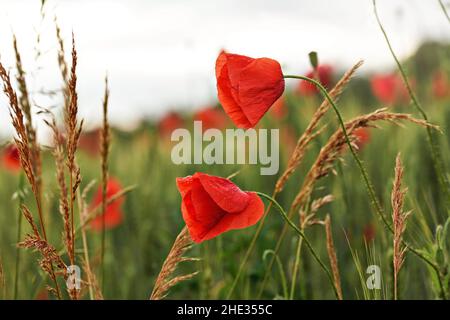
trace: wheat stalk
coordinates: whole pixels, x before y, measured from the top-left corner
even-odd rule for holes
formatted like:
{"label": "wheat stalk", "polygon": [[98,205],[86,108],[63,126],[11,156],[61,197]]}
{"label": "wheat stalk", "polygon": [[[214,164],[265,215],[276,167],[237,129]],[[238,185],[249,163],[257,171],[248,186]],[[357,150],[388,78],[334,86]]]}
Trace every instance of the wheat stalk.
{"label": "wheat stalk", "polygon": [[[315,112],[310,122],[304,132],[300,137],[288,163],[287,168],[277,181],[275,188],[275,193],[277,194],[282,191],[285,184],[289,178],[294,172],[303,159],[309,144],[321,131],[314,132],[316,129],[320,120],[326,113],[330,107],[329,101],[325,99]],[[345,87],[359,68],[364,63],[361,59],[350,69],[343,76],[329,94],[332,99],[335,100],[339,97]]]}
{"label": "wheat stalk", "polygon": [[[33,232],[32,234],[27,234],[24,241],[18,243],[18,247],[31,249],[41,252],[42,258],[39,262],[40,267],[44,270],[55,283],[55,288],[48,287],[51,292],[55,291],[56,295],[60,298],[60,293],[56,277],[58,275],[62,275],[67,280],[67,267],[53,246],[49,244],[47,240],[41,236],[41,235],[30,211],[25,205],[21,205],[22,213],[29,224]],[[58,272],[53,269],[54,264]]]}
{"label": "wheat stalk", "polygon": [[166,259],[157,278],[149,300],[159,300],[164,299],[167,294],[169,289],[182,281],[188,280],[195,276],[198,272],[194,272],[186,275],[174,276],[173,275],[179,263],[186,261],[194,261],[198,259],[184,257],[185,252],[190,248],[193,243],[186,227],[185,226],[177,237]]}
{"label": "wheat stalk", "polygon": [[[44,241],[47,241],[47,237],[44,220],[38,182],[34,173],[33,168],[32,153],[30,149],[30,144],[29,139],[24,121],[24,115],[19,105],[17,95],[12,86],[10,76],[9,74],[0,62],[0,77],[3,83],[3,90],[9,101],[9,110],[12,123],[15,130],[16,136],[14,139],[19,152],[19,156],[22,168],[31,187],[36,202],[40,225]],[[50,266],[50,275],[55,284],[55,288],[58,298],[60,298],[60,291],[54,272],[52,263]]]}
{"label": "wheat stalk", "polygon": [[411,212],[403,212],[404,198],[408,188],[402,189],[402,181],[404,168],[403,168],[399,152],[396,158],[395,174],[391,196],[392,214],[393,228],[394,232],[393,239],[393,261],[394,283],[394,299],[398,300],[398,278],[400,270],[404,262],[405,253],[407,249],[403,244],[403,236],[406,226],[406,221]]}
{"label": "wheat stalk", "polygon": [[333,275],[334,282],[338,292],[338,297],[341,301],[343,298],[341,284],[339,271],[337,257],[336,253],[333,239],[332,235],[331,220],[329,213],[326,217],[324,222],[325,226],[326,236],[326,243],[327,251]]}
{"label": "wheat stalk", "polygon": [[[329,174],[332,169],[335,162],[346,148],[346,143],[345,136],[341,129],[338,129],[329,139],[325,146],[321,150],[316,160],[309,171],[302,186],[294,200],[292,206],[294,209],[300,206],[309,196],[313,190],[315,183],[321,178]],[[375,122],[382,121],[388,121],[396,124],[400,124],[400,121],[406,121],[425,127],[430,127],[439,130],[439,128],[423,120],[417,119],[408,114],[388,112],[386,108],[382,108],[368,114],[356,117],[346,122],[345,125],[347,132],[352,142],[354,142],[355,137],[353,133],[355,129],[363,127],[375,127]]]}
{"label": "wheat stalk", "polygon": [[[339,159],[341,155],[347,146],[345,135],[340,127],[335,132],[321,150],[315,161],[310,169],[291,206],[287,215],[290,220],[298,208],[303,206],[308,198],[309,199],[312,192],[317,181],[323,177],[328,175],[333,168],[334,162]],[[344,123],[349,138],[353,144],[355,137],[353,134],[354,130],[361,127],[375,127],[375,122],[380,121],[388,121],[395,124],[400,125],[400,121],[408,121],[424,127],[427,127],[439,130],[439,127],[431,124],[423,120],[417,119],[408,114],[388,112],[386,108],[382,108],[368,114],[356,117]],[[287,222],[285,223],[275,246],[275,255],[280,249],[288,228]],[[259,292],[259,296],[261,295],[269,276],[269,272],[275,260],[271,259],[268,265],[261,288]]]}
{"label": "wheat stalk", "polygon": [[[67,159],[66,163],[69,175],[69,195],[70,222],[72,245],[75,241],[74,214],[74,203],[76,198],[77,190],[81,182],[81,177],[80,170],[76,163],[75,158],[79,139],[83,124],[83,120],[79,125],[77,120],[78,108],[77,81],[76,67],[77,69],[77,54],[74,35],[72,33],[72,64],[68,86],[69,99],[65,114],[65,128],[67,136],[66,150],[67,154]],[[75,249],[73,244],[69,257],[72,265],[75,265]]]}
{"label": "wheat stalk", "polygon": [[110,129],[108,119],[108,110],[109,94],[108,79],[109,78],[105,77],[105,87],[103,105],[103,125],[101,133],[101,160],[102,182],[102,200],[101,204],[102,218],[101,258],[101,280],[102,288],[104,285],[104,260],[106,241],[105,221],[105,217],[107,205],[107,194],[108,172],[108,158],[110,146]]}
{"label": "wheat stalk", "polygon": [[65,173],[65,155],[64,140],[62,135],[57,126],[54,116],[52,116],[52,121],[43,120],[50,127],[53,133],[53,147],[52,154],[55,160],[57,182],[59,187],[59,210],[63,219],[64,227],[64,234],[63,238],[67,253],[72,262],[74,260],[71,256],[74,246],[72,235],[68,194]]}

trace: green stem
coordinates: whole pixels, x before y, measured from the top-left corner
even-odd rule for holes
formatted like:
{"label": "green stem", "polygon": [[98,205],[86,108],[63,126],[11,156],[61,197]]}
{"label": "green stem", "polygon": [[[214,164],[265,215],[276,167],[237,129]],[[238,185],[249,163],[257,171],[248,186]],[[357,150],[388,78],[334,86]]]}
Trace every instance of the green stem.
{"label": "green stem", "polygon": [[[442,190],[446,205],[448,214],[450,214],[449,210],[450,208],[450,184],[446,175],[444,172],[444,167],[441,153],[438,145],[431,128],[427,127],[428,142],[430,147],[432,159],[436,175],[440,185],[440,189]],[[386,32],[382,24],[377,11],[376,0],[373,0],[374,13],[378,24],[388,46],[390,52],[399,70],[408,93],[413,104],[424,120],[428,122],[428,118],[421,104],[414,93],[409,82],[405,71],[394,51]]]}
{"label": "green stem", "polygon": [[280,278],[282,286],[283,294],[283,298],[287,300],[288,298],[288,290],[286,277],[285,273],[283,269],[283,266],[279,257],[273,250],[266,250],[263,255],[263,260],[265,260],[268,254],[271,254],[276,261],[277,263],[280,275]]}
{"label": "green stem", "polygon": [[[284,75],[284,78],[292,78],[307,81],[317,86],[324,97],[329,102],[336,114],[347,144],[352,155],[359,168],[367,189],[370,198],[377,214],[389,231],[393,234],[393,229],[392,227],[384,215],[383,210],[376,197],[373,185],[371,183],[366,170],[353,147],[351,143],[342,117],[336,105],[320,82],[317,81],[304,76],[288,75]],[[442,275],[437,265],[427,257],[411,246],[404,240],[403,244],[416,255],[427,263],[434,269],[438,276],[441,288],[441,294],[444,299],[446,299],[446,294],[442,282]]]}
{"label": "green stem", "polygon": [[369,179],[368,174],[352,145],[346,129],[345,124],[339,110],[334,102],[329,95],[326,89],[322,85],[321,83],[313,79],[304,76],[290,75],[284,75],[284,78],[300,79],[311,83],[318,87],[323,96],[329,102],[336,114],[341,128],[345,138],[346,143],[353,157],[359,168],[367,189],[373,205],[375,208],[377,214],[384,223],[386,225],[392,230],[392,228],[388,222],[384,215],[383,210],[376,197],[375,193],[374,188]]}
{"label": "green stem", "polygon": [[450,23],[450,17],[447,11],[443,2],[441,1],[443,0],[438,0],[441,8],[444,13],[444,14],[446,17],[448,22]]}
{"label": "green stem", "polygon": [[298,239],[296,251],[296,255],[293,269],[293,273],[291,287],[289,300],[293,300],[295,296],[295,291],[297,279],[297,276],[300,263],[301,250],[302,246],[303,239],[304,238],[300,237]]}
{"label": "green stem", "polygon": [[226,299],[229,300],[235,288],[247,262],[256,244],[256,242],[261,232],[264,225],[265,220],[272,205],[272,202],[270,202],[263,217],[260,222],[259,221],[258,227],[253,237],[244,257],[244,258],[240,264],[238,271],[234,279],[231,287],[228,292]]}
{"label": "green stem", "polygon": [[315,251],[311,244],[305,235],[289,218],[284,210],[281,206],[275,199],[270,196],[260,192],[254,192],[269,201],[275,206],[282,216],[285,221],[303,240],[310,251],[314,258],[327,275],[332,285],[335,296],[338,298],[338,292],[335,286],[333,278],[331,273]]}
{"label": "green stem", "polygon": [[[24,202],[22,192],[23,192],[24,184],[24,177],[22,173],[21,172],[20,176],[18,192],[19,202],[18,218],[17,227],[17,234],[16,243],[19,243],[20,241],[22,226],[22,206]],[[17,245],[16,248],[16,253],[15,268],[14,287],[14,291],[13,295],[15,300],[19,299],[18,298],[19,290],[18,292],[19,282],[20,260],[20,249]]]}

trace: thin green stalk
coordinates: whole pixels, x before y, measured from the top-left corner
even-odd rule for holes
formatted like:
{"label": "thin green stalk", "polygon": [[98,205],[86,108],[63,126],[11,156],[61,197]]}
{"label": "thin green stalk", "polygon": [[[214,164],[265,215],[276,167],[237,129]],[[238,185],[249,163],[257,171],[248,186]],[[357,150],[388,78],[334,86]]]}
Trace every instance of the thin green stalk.
{"label": "thin green stalk", "polygon": [[[19,202],[18,218],[17,225],[17,234],[16,243],[19,243],[21,238],[22,226],[22,209],[21,209],[24,203],[23,194],[22,194],[24,186],[24,177],[22,173],[21,172],[20,176],[18,192]],[[15,270],[14,285],[14,291],[13,295],[15,301],[16,300],[18,299],[19,290],[18,292],[19,283],[20,261],[21,254],[20,249],[17,245],[16,248]]]}
{"label": "thin green stalk", "polygon": [[[252,252],[258,238],[261,232],[264,225],[265,220],[271,208],[272,204],[272,202],[270,202],[267,208],[265,213],[259,223],[256,231],[247,250],[243,260],[241,262],[237,273],[234,279],[231,287],[228,292],[226,299],[230,299],[233,292],[239,280],[245,266]],[[275,194],[271,195],[274,199],[275,195]]]}
{"label": "thin green stalk", "polygon": [[359,168],[367,189],[373,205],[375,208],[376,212],[382,221],[391,228],[389,223],[384,215],[383,210],[375,194],[374,188],[369,179],[368,174],[366,170],[353,147],[351,143],[342,117],[336,105],[329,95],[326,89],[322,85],[321,83],[313,79],[304,76],[290,75],[284,75],[284,78],[288,78],[304,80],[309,82],[313,84],[318,87],[325,99],[329,102],[336,114],[341,128],[345,138],[346,143],[353,157]]}
{"label": "thin green stalk", "polygon": [[266,260],[267,257],[270,253],[275,258],[278,268],[280,276],[281,283],[283,292],[283,297],[284,299],[288,299],[288,289],[286,277],[285,272],[284,272],[282,263],[278,255],[272,250],[266,250],[263,255],[263,260]]}
{"label": "thin green stalk", "polygon": [[[266,269],[263,280],[258,293],[258,300],[262,295],[263,293],[268,280],[269,280],[269,276],[273,265],[274,263],[274,259],[271,259]],[[278,239],[274,249],[274,252],[278,253],[281,247],[282,242],[288,230],[288,224],[284,223],[281,233]],[[290,219],[294,213],[292,205],[287,215]]]}
{"label": "thin green stalk", "polygon": [[446,17],[448,22],[450,23],[450,17],[447,11],[443,2],[441,1],[443,0],[438,0],[441,8],[444,13],[445,17]]}
{"label": "thin green stalk", "polygon": [[[83,253],[85,261],[85,265],[88,270],[87,274],[88,284],[89,294],[90,300],[94,300],[94,295],[92,286],[93,282],[91,278],[92,272],[92,270],[90,266],[90,261],[88,247],[87,238],[86,233],[84,228],[81,228],[81,232],[83,247]],[[79,217],[81,223],[83,220],[83,215],[85,212],[85,207],[82,200],[80,191],[78,188],[77,193],[77,194],[79,213]]]}
{"label": "thin green stalk", "polygon": [[300,263],[301,250],[302,246],[303,238],[299,236],[297,243],[295,260],[293,269],[293,273],[291,286],[289,300],[293,300],[295,296],[295,291],[297,279],[297,276]]}
{"label": "thin green stalk", "polygon": [[[376,213],[390,232],[393,233],[393,229],[392,227],[384,215],[383,210],[376,197],[373,185],[371,183],[366,170],[353,147],[351,143],[342,117],[336,105],[329,95],[326,89],[321,84],[321,83],[315,80],[304,76],[288,75],[284,75],[284,78],[298,79],[310,82],[317,86],[324,97],[329,102],[336,114],[347,144],[350,151],[359,168],[367,189],[370,198]],[[446,300],[446,294],[442,282],[442,275],[437,265],[427,257],[411,246],[405,241],[402,242],[407,248],[432,267],[438,276],[441,288],[441,296]],[[279,248],[284,236],[285,232],[282,232],[278,241],[277,246]],[[261,293],[264,288],[265,281],[262,288]],[[276,248],[274,252],[278,252]]]}
{"label": "thin green stalk", "polygon": [[[434,165],[435,172],[439,182],[440,188],[442,190],[446,205],[448,214],[450,215],[450,184],[444,169],[444,162],[443,162],[439,147],[433,133],[432,128],[427,127],[428,142],[430,147],[432,160]],[[394,51],[386,32],[382,24],[377,11],[376,0],[372,0],[373,4],[375,17],[388,46],[390,52],[393,57],[402,77],[405,86],[413,104],[424,120],[428,122],[428,118],[421,104],[414,93],[409,82],[405,71]]]}
{"label": "thin green stalk", "polygon": [[338,298],[338,292],[335,286],[333,278],[331,273],[315,251],[311,244],[303,232],[291,221],[286,213],[279,203],[275,199],[270,196],[260,192],[254,192],[269,201],[275,206],[282,216],[285,221],[303,240],[310,251],[314,258],[323,270],[327,275],[332,286],[336,298]]}

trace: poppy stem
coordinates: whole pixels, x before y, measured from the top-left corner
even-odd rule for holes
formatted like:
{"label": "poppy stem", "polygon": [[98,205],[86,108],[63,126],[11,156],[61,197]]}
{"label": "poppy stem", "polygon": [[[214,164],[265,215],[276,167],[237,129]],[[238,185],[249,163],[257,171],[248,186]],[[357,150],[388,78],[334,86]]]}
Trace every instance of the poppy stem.
{"label": "poppy stem", "polygon": [[369,196],[371,199],[372,203],[375,208],[376,212],[386,226],[392,231],[392,227],[389,223],[384,215],[383,210],[376,197],[375,193],[374,188],[370,181],[366,170],[354,149],[351,143],[342,117],[336,105],[329,95],[327,91],[320,82],[310,78],[304,76],[288,75],[284,75],[284,78],[289,78],[298,79],[302,80],[307,81],[315,85],[320,91],[326,100],[329,102],[336,114],[347,144],[351,153],[359,168],[364,181],[368,191]]}
{"label": "poppy stem", "polygon": [[[238,271],[228,292],[226,299],[229,300],[238,282],[246,264],[248,261],[258,238],[262,231],[263,226],[272,205],[271,201],[268,207],[267,207],[265,212],[262,218],[259,223],[256,231],[247,250],[243,259],[239,266],[239,267]],[[272,197],[275,197],[275,193],[274,193]]]}
{"label": "poppy stem", "polygon": [[325,265],[317,254],[306,236],[289,218],[285,211],[282,207],[275,199],[268,195],[260,192],[254,192],[259,196],[268,200],[273,204],[280,213],[285,221],[303,240],[313,256],[327,275],[333,288],[336,298],[338,298],[338,292],[336,287],[331,273],[329,269]]}
{"label": "poppy stem", "polygon": [[[382,208],[376,197],[373,185],[370,181],[366,170],[354,149],[351,143],[342,117],[339,110],[334,102],[329,95],[327,91],[320,82],[304,76],[290,75],[285,75],[282,77],[287,78],[298,79],[310,82],[318,88],[324,97],[331,105],[337,116],[347,144],[351,153],[359,168],[367,189],[370,198],[377,214],[389,231],[393,234],[393,229],[391,225],[387,220],[385,216]],[[439,281],[442,299],[446,299],[446,294],[442,282],[442,273],[440,270],[438,265],[424,254],[410,245],[404,240],[402,241],[405,247],[433,268],[437,276]]]}

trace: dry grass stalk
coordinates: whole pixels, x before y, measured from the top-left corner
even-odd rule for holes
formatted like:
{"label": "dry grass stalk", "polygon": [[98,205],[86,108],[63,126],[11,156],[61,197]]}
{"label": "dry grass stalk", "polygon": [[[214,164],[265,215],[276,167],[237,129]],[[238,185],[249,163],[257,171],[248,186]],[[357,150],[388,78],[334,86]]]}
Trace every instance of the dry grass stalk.
{"label": "dry grass stalk", "polygon": [[[325,99],[316,111],[304,132],[299,139],[292,155],[287,164],[287,168],[278,180],[275,187],[275,194],[281,192],[286,182],[296,169],[303,159],[309,144],[320,132],[321,130],[314,132],[316,129],[320,120],[330,108],[329,102]],[[357,70],[363,63],[361,59],[350,69],[343,76],[329,93],[330,97],[335,100],[339,97],[343,90]]]}
{"label": "dry grass stalk", "polygon": [[20,93],[19,102],[26,119],[27,123],[27,131],[29,134],[29,139],[32,144],[36,136],[34,131],[33,124],[31,112],[31,104],[29,99],[29,95],[25,78],[25,72],[23,68],[20,52],[19,53],[16,36],[14,34],[13,39],[13,44],[15,55],[16,61],[17,75],[16,77],[18,85],[18,89]]}
{"label": "dry grass stalk", "polygon": [[52,122],[46,121],[45,122],[51,129],[53,133],[53,147],[52,154],[55,160],[56,170],[56,176],[59,189],[59,210],[62,217],[64,226],[63,241],[66,247],[66,250],[69,257],[70,261],[74,261],[75,257],[72,255],[74,251],[74,242],[72,236],[70,213],[68,198],[68,194],[65,173],[65,157],[64,140],[62,135],[57,126],[55,118],[52,116]]}
{"label": "dry grass stalk", "polygon": [[325,219],[326,240],[328,256],[330,261],[334,282],[338,293],[338,297],[341,301],[343,298],[341,284],[339,271],[337,257],[333,239],[332,234],[331,220],[330,215],[327,215]]}
{"label": "dry grass stalk", "polygon": [[155,284],[149,300],[159,300],[164,299],[167,294],[169,289],[181,281],[189,280],[199,272],[179,276],[172,277],[179,263],[186,261],[192,261],[197,259],[183,257],[184,253],[191,247],[192,241],[187,229],[185,226],[177,237],[166,259],[156,280]]}
{"label": "dry grass stalk", "polygon": [[65,110],[67,107],[69,103],[69,85],[68,87],[69,79],[69,69],[67,63],[65,59],[65,50],[64,41],[61,34],[61,30],[57,22],[56,17],[55,18],[55,23],[57,42],[58,40],[58,47],[59,45],[57,56],[58,64],[64,84],[63,90]]}
{"label": "dry grass stalk", "polygon": [[25,72],[23,67],[20,53],[18,48],[16,36],[13,36],[13,46],[15,54],[17,74],[16,78],[18,85],[18,89],[20,93],[19,99],[18,101],[26,120],[25,126],[31,151],[31,161],[32,167],[36,181],[37,189],[40,199],[42,195],[42,166],[40,150],[37,140],[37,136],[35,128],[33,127],[33,123],[30,99],[25,77]]}
{"label": "dry grass stalk", "polygon": [[90,291],[92,291],[92,299],[99,300],[104,300],[104,298],[97,280],[96,276],[92,271],[92,270],[88,261],[84,260],[83,259],[83,264],[84,268],[83,269],[85,270],[87,278],[87,284],[89,288]]}
{"label": "dry grass stalk", "polygon": [[[41,201],[38,183],[34,174],[32,162],[32,153],[30,149],[30,145],[22,111],[19,105],[17,96],[12,86],[9,74],[0,62],[0,77],[4,86],[4,91],[9,101],[10,114],[13,126],[16,132],[16,136],[14,139],[19,152],[19,156],[22,168],[23,169],[31,187],[36,202],[39,218],[40,227],[43,237],[43,241],[47,242],[47,238],[44,220],[42,210]],[[34,222],[31,214],[28,209],[23,211],[27,220],[30,224],[35,234],[39,234],[38,228]],[[53,268],[51,262],[49,270],[51,279],[53,279],[58,298],[60,298],[60,292]]]}
{"label": "dry grass stalk", "polygon": [[394,299],[397,300],[398,296],[398,278],[400,270],[404,262],[405,253],[407,249],[403,244],[403,236],[406,226],[406,221],[410,213],[403,211],[404,198],[407,191],[407,188],[402,189],[403,167],[401,162],[400,153],[396,156],[395,176],[391,195],[392,215],[394,233],[393,240],[393,258],[394,280]]}
{"label": "dry grass stalk", "polygon": [[307,209],[300,210],[300,225],[302,230],[303,230],[312,225],[314,225],[318,223],[321,224],[320,220],[316,219],[316,215],[320,208],[327,204],[335,200],[334,199],[333,195],[330,194],[323,197],[316,199],[312,202],[310,207],[309,210]]}
{"label": "dry grass stalk", "polygon": [[83,260],[83,268],[86,274],[87,278],[87,284],[89,292],[90,299],[102,300],[103,296],[97,282],[95,275],[92,271],[90,263],[88,244],[87,240],[86,231],[83,225],[86,220],[88,216],[88,212],[87,195],[90,190],[94,185],[96,181],[91,181],[84,189],[80,196],[80,191],[78,191],[78,202],[79,210],[80,222],[82,226],[80,230],[82,238],[84,259]]}
{"label": "dry grass stalk", "polygon": [[[33,235],[27,234],[25,240],[19,243],[19,247],[33,249],[40,252],[43,258],[39,262],[42,269],[54,280],[56,280],[55,275],[60,273],[66,279],[66,272],[67,268],[65,264],[57,252],[56,249],[45,240],[40,237],[40,235]],[[54,264],[59,272],[55,273],[51,270]]]}
{"label": "dry grass stalk", "polygon": [[[66,148],[67,158],[67,162],[66,162],[69,173],[69,177],[70,183],[69,188],[70,194],[69,198],[70,220],[71,234],[72,242],[75,243],[74,212],[74,203],[76,198],[77,190],[81,182],[81,177],[80,170],[75,161],[75,155],[77,150],[79,138],[82,130],[83,120],[79,125],[77,120],[78,108],[77,81],[76,69],[77,67],[77,55],[74,36],[72,34],[72,64],[68,86],[69,100],[65,112],[65,126],[67,137]],[[71,265],[75,264],[75,258],[74,247],[73,245],[71,254],[69,256],[71,259]]]}
{"label": "dry grass stalk", "polygon": [[33,193],[37,195],[37,186],[32,166],[32,155],[29,147],[30,145],[22,110],[19,105],[17,96],[12,86],[9,74],[0,62],[0,76],[3,82],[3,89],[9,101],[10,113],[13,126],[16,132],[16,136],[14,139],[18,149],[22,167],[29,182],[32,188]]}
{"label": "dry grass stalk", "polygon": [[[55,292],[59,299],[60,297],[59,287],[57,285],[56,275],[61,275],[65,280],[67,277],[67,267],[53,246],[49,244],[47,240],[42,237],[35,223],[31,213],[26,206],[22,206],[22,213],[32,228],[33,234],[27,234],[24,241],[18,243],[18,246],[22,248],[26,248],[35,250],[41,253],[42,258],[39,262],[40,267],[44,270],[55,283],[56,288],[52,288],[48,291]],[[57,271],[55,272],[54,265]]]}
{"label": "dry grass stalk", "polygon": [[[312,193],[315,183],[321,178],[328,175],[332,169],[335,162],[347,147],[345,137],[340,127],[329,139],[326,145],[321,150],[319,154],[307,175],[303,184],[292,205],[294,209],[299,207]],[[438,130],[439,128],[426,122],[427,121],[417,119],[408,114],[387,112],[387,109],[383,108],[368,114],[357,117],[345,123],[346,129],[351,141],[354,142],[355,138],[353,134],[355,129],[363,127],[374,127],[374,123],[378,121],[389,121],[395,124],[400,124],[400,121],[407,121],[426,127],[431,127]]]}
{"label": "dry grass stalk", "polygon": [[108,172],[108,158],[110,146],[110,129],[108,119],[108,110],[109,94],[108,79],[109,78],[105,77],[105,88],[103,104],[103,125],[101,133],[101,159],[102,181],[102,201],[101,205],[102,219],[101,257],[102,275],[102,285],[104,280],[103,277],[104,273],[103,270],[104,266],[105,244],[105,240],[106,236],[105,231],[105,216],[107,205],[107,194]]}

